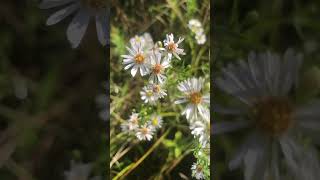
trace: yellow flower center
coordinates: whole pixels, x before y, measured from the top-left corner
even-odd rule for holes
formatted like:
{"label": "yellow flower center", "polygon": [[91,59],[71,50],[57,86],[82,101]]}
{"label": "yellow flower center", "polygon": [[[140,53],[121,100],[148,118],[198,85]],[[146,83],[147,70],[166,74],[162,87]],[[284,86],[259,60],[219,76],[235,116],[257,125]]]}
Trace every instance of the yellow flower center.
{"label": "yellow flower center", "polygon": [[150,97],[154,94],[153,93],[151,90],[148,90],[146,93],[147,96]]}
{"label": "yellow flower center", "polygon": [[158,119],[159,118],[154,117],[156,118],[153,118],[152,122],[154,126],[157,126],[159,124]]}
{"label": "yellow flower center", "polygon": [[137,64],[141,64],[144,63],[145,57],[140,53],[138,53],[134,58],[134,59]]}
{"label": "yellow flower center", "polygon": [[197,165],[196,170],[198,173],[202,172],[202,168],[203,169],[200,165]]}
{"label": "yellow flower center", "polygon": [[161,88],[160,89],[160,85],[154,85],[153,88],[153,92],[158,93],[159,93]]}
{"label": "yellow flower center", "polygon": [[139,36],[135,36],[135,41],[140,43],[141,42],[141,38]]}
{"label": "yellow flower center", "polygon": [[157,64],[155,65],[154,65],[153,69],[153,73],[158,74],[160,73],[162,69],[162,65],[161,64]]}
{"label": "yellow flower center", "polygon": [[135,116],[132,120],[133,125],[134,124],[138,124],[138,118],[136,117]]}
{"label": "yellow flower center", "polygon": [[148,130],[149,132],[148,128],[144,127],[141,129],[142,134],[146,135],[147,133],[148,135]]}
{"label": "yellow flower center", "polygon": [[197,104],[201,103],[202,99],[202,96],[200,92],[194,92],[190,94],[190,99],[191,103],[196,104]]}
{"label": "yellow flower center", "polygon": [[292,124],[292,113],[293,109],[292,106],[288,100],[280,98],[271,97],[260,101],[255,104],[254,107],[253,114],[256,125],[256,126],[264,132],[272,136],[278,136],[282,134],[287,131]]}
{"label": "yellow flower center", "polygon": [[81,1],[89,7],[97,10],[99,10],[107,7],[107,0],[83,0]]}
{"label": "yellow flower center", "polygon": [[167,45],[167,49],[171,52],[175,51],[177,47],[177,45],[173,42],[172,42]]}

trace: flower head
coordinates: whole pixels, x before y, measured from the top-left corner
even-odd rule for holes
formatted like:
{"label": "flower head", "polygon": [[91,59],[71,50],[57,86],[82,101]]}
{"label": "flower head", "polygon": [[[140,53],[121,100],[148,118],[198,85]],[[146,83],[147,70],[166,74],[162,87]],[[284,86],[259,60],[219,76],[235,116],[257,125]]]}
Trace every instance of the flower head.
{"label": "flower head", "polygon": [[196,19],[191,19],[190,21],[189,19],[188,27],[195,35],[195,37],[197,44],[201,45],[205,43],[206,41],[206,35],[204,34],[204,30],[200,21]]}
{"label": "flower head", "polygon": [[162,126],[163,121],[161,116],[160,115],[152,114],[151,117],[150,122],[149,120],[150,124],[151,125],[156,128],[161,128]]}
{"label": "flower head", "polygon": [[194,163],[191,168],[192,172],[193,170],[192,176],[199,180],[200,179],[205,179],[205,177],[202,166],[200,164],[196,163]]}
{"label": "flower head", "polygon": [[150,57],[150,62],[149,66],[150,70],[150,77],[149,81],[152,83],[157,83],[162,84],[166,80],[166,76],[164,74],[165,69],[169,67],[170,65],[170,64],[169,60],[165,57],[162,58],[162,57],[161,53],[153,53]]}
{"label": "flower head", "polygon": [[146,51],[150,50],[154,47],[154,43],[152,38],[150,34],[151,33],[145,33],[141,36],[137,35],[130,39],[130,43],[136,45],[141,44],[141,45],[144,49],[142,50]]}
{"label": "flower head", "polygon": [[137,131],[136,133],[136,137],[140,140],[145,140],[150,141],[152,139],[154,132],[154,127],[150,125],[144,124],[146,125],[141,126]]}
{"label": "flower head", "polygon": [[131,75],[134,77],[136,74],[139,69],[139,71],[141,76],[143,76],[149,73],[149,70],[147,65],[148,63],[148,54],[143,49],[144,47],[142,43],[133,43],[135,42],[131,43],[131,48],[127,47],[127,51],[128,50],[130,54],[128,55],[122,55],[123,59],[123,63],[125,66],[125,70],[132,68],[131,71]]}
{"label": "flower head", "polygon": [[159,98],[165,98],[163,97],[167,95],[167,94],[165,89],[164,89],[162,84],[159,84],[153,83],[149,85],[153,92],[153,94]]}
{"label": "flower head", "polygon": [[137,113],[132,113],[130,117],[127,122],[126,122],[121,125],[122,131],[130,131],[128,132],[136,131],[139,126],[139,114]]}
{"label": "flower head", "polygon": [[197,30],[202,29],[202,25],[200,21],[197,19],[190,19],[188,23],[188,28],[194,32],[199,31]]}
{"label": "flower head", "polygon": [[182,59],[178,56],[181,55],[185,55],[184,50],[180,48],[179,49],[179,44],[184,40],[183,38],[179,38],[178,42],[174,42],[174,35],[172,34],[168,35],[167,33],[166,38],[164,41],[164,44],[166,51],[168,55],[169,60],[172,59],[172,55],[174,55],[177,59],[181,60]]}
{"label": "flower head", "polygon": [[216,123],[213,129],[216,134],[247,128],[247,132],[250,132],[244,143],[231,161],[229,165],[231,169],[237,168],[243,164],[245,177],[246,180],[256,179],[260,177],[265,177],[269,179],[278,179],[285,175],[280,173],[280,162],[284,162],[288,171],[293,178],[300,179],[305,179],[300,175],[305,175],[304,168],[313,166],[308,178],[314,180],[318,178],[315,174],[320,171],[320,167],[310,164],[319,164],[318,160],[305,162],[305,153],[315,148],[312,145],[305,147],[296,136],[302,132],[306,137],[311,131],[320,130],[319,122],[315,120],[320,118],[320,114],[318,111],[320,103],[317,101],[306,105],[298,106],[290,100],[290,91],[296,87],[300,67],[302,60],[302,56],[289,49],[284,55],[282,61],[278,55],[269,52],[259,54],[251,53],[248,58],[248,62],[240,62],[239,65],[230,64],[228,67],[223,69],[222,77],[216,79],[216,83],[217,87],[236,98],[242,102],[241,106],[227,108],[216,106],[215,110],[222,114],[236,115],[243,118],[237,121]]}
{"label": "flower head", "polygon": [[40,8],[45,9],[53,8],[63,6],[63,8],[55,13],[49,17],[47,21],[47,25],[52,25],[57,23],[64,19],[72,14],[76,14],[74,17],[67,30],[67,37],[71,44],[73,48],[78,47],[84,35],[89,24],[90,18],[95,18],[97,35],[99,40],[102,45],[105,45],[109,43],[109,28],[108,24],[109,12],[109,8],[107,8],[107,1],[103,0],[54,0],[56,1],[48,0],[43,0],[40,5]]}
{"label": "flower head", "polygon": [[204,114],[204,118],[200,120],[194,122],[190,124],[191,134],[192,134],[199,139],[199,142],[203,148],[211,146],[210,145],[210,113],[208,109]]}
{"label": "flower head", "polygon": [[148,85],[143,87],[141,93],[140,91],[141,99],[145,102],[143,103],[148,103],[152,105],[155,105],[157,100],[158,100],[159,96],[158,97],[158,92],[155,92],[155,90],[152,85]]}
{"label": "flower head", "polygon": [[197,44],[200,44],[201,45],[205,43],[206,42],[206,38],[205,34],[199,34],[201,35],[196,34],[195,38],[197,42]]}
{"label": "flower head", "polygon": [[204,80],[205,79],[201,78],[198,79],[194,77],[186,80],[178,84],[178,88],[184,95],[183,97],[175,101],[175,104],[186,103],[188,104],[182,113],[184,115],[186,115],[187,120],[196,120],[202,116],[207,110],[207,106],[209,106],[210,102],[210,98],[209,94],[205,94],[205,96],[202,92],[203,84],[204,84]]}

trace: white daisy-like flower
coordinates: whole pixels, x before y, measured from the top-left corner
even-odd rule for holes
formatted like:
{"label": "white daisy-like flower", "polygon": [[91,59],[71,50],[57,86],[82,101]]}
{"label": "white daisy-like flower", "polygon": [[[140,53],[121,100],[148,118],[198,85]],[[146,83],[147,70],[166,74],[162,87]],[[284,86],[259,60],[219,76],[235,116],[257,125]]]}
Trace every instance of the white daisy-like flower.
{"label": "white daisy-like flower", "polygon": [[151,89],[152,87],[153,94],[159,98],[165,98],[163,97],[167,95],[166,91],[163,87],[163,84],[158,84],[154,83],[149,85],[150,87]]}
{"label": "white daisy-like flower", "polygon": [[91,18],[95,18],[97,35],[99,40],[102,45],[105,45],[109,43],[109,28],[108,24],[109,14],[109,9],[107,6],[107,1],[103,0],[43,0],[40,5],[40,8],[44,9],[48,9],[63,6],[63,8],[55,13],[49,17],[47,21],[47,25],[53,25],[61,21],[72,14],[76,14],[74,17],[67,30],[67,37],[71,44],[73,48],[78,47],[87,29],[89,22]]}
{"label": "white daisy-like flower", "polygon": [[196,19],[191,19],[188,24],[189,29],[195,34],[195,37],[197,44],[201,45],[205,43],[206,41],[206,35],[204,34],[204,30],[200,21]]}
{"label": "white daisy-like flower", "polygon": [[[208,118],[203,118],[203,120],[199,120],[194,122],[190,124],[191,134],[192,134],[196,137],[199,138],[199,141],[202,147],[208,147],[210,144],[210,117]],[[205,114],[204,116],[210,116],[210,114],[209,109]]]}
{"label": "white daisy-like flower", "polygon": [[192,31],[196,31],[197,28],[202,28],[202,23],[197,19],[190,19],[188,23],[188,28],[192,30]]}
{"label": "white daisy-like flower", "polygon": [[165,69],[169,67],[170,65],[170,61],[165,57],[162,58],[162,57],[161,53],[153,53],[150,57],[150,62],[149,66],[150,70],[150,76],[149,81],[152,83],[158,83],[162,84],[166,79],[166,77],[164,74]]}
{"label": "white daisy-like flower", "polygon": [[69,171],[66,171],[64,172],[65,180],[86,180],[88,179],[92,169],[92,164],[90,163],[86,164],[80,163],[76,163],[76,162],[72,160],[71,163],[71,167]]}
{"label": "white daisy-like flower", "polygon": [[155,128],[160,128],[162,127],[163,119],[162,121],[162,116],[156,114],[152,114],[151,117],[150,122],[149,120],[150,124],[151,125]]}
{"label": "white daisy-like flower", "polygon": [[[238,99],[242,103],[235,107],[223,107],[216,105],[214,109],[217,113],[230,115],[234,115],[238,120],[221,122],[215,124],[213,133],[218,134],[244,129],[248,134],[245,140],[232,159],[229,164],[230,170],[244,166],[245,180],[253,180],[260,179],[265,180],[270,179],[279,180],[286,176],[293,180],[303,180],[301,179],[316,180],[320,178],[320,170],[319,161],[316,154],[309,154],[316,149],[311,143],[307,144],[300,141],[307,137],[317,142],[319,140],[320,124],[320,112],[319,114],[320,101],[316,100],[310,104],[302,105],[297,105],[291,101],[290,95],[297,85],[299,71],[302,61],[302,54],[296,54],[293,50],[289,49],[285,53],[282,61],[279,55],[268,52],[266,53],[250,53],[247,62],[241,61],[238,65],[232,64],[222,70],[222,76],[215,80],[217,87],[227,93]],[[308,158],[307,153],[313,157],[313,158]],[[279,170],[285,169],[286,174]],[[307,157],[308,161],[304,161]]]}
{"label": "white daisy-like flower", "polygon": [[122,55],[123,59],[123,64],[125,65],[124,69],[127,70],[131,68],[131,75],[134,77],[139,69],[140,73],[140,75],[143,76],[149,73],[148,64],[148,54],[142,49],[144,48],[142,43],[137,43],[133,42],[129,44],[131,44],[131,48],[127,47],[127,49],[130,54],[128,55]]}
{"label": "white daisy-like flower", "polygon": [[199,34],[201,35],[196,34],[195,38],[197,42],[197,44],[201,45],[205,43],[206,41],[206,35],[204,34]]}
{"label": "white daisy-like flower", "polygon": [[150,33],[145,33],[141,36],[137,35],[130,39],[130,43],[133,44],[141,44],[145,51],[150,50],[155,46],[155,45],[152,38]]}
{"label": "white daisy-like flower", "polygon": [[146,125],[144,125],[138,129],[136,133],[136,137],[140,140],[145,140],[150,141],[153,137],[154,131],[154,127],[150,125],[144,124]]}
{"label": "white daisy-like flower", "polygon": [[187,107],[183,110],[182,115],[186,115],[187,120],[198,120],[207,110],[210,103],[210,97],[209,93],[205,94],[205,96],[202,92],[202,89],[204,84],[204,80],[205,79],[201,78],[198,79],[194,77],[186,80],[178,84],[178,88],[184,95],[185,96],[175,101],[175,104],[187,103]]}
{"label": "white daisy-like flower", "polygon": [[137,130],[139,126],[139,114],[137,113],[132,113],[132,114],[128,120],[128,121],[124,123],[121,125],[122,131],[126,131],[131,132]]}
{"label": "white daisy-like flower", "polygon": [[144,86],[140,92],[141,98],[144,102],[144,103],[148,103],[152,105],[155,105],[157,100],[158,100],[159,96],[158,97],[157,93],[154,93],[154,88],[150,85],[146,85],[148,86]]}
{"label": "white daisy-like flower", "polygon": [[199,180],[200,179],[205,179],[204,172],[203,173],[203,168],[201,167],[202,166],[196,163],[193,163],[192,167],[191,168],[192,172],[193,170],[192,176]]}
{"label": "white daisy-like flower", "polygon": [[174,35],[172,34],[168,35],[167,33],[166,38],[164,41],[164,46],[166,50],[169,60],[173,59],[172,58],[172,54],[173,55],[178,59],[180,60],[182,59],[178,56],[181,55],[185,55],[184,50],[184,49],[179,48],[179,44],[184,40],[183,38],[179,38],[178,42],[175,43],[174,40]]}

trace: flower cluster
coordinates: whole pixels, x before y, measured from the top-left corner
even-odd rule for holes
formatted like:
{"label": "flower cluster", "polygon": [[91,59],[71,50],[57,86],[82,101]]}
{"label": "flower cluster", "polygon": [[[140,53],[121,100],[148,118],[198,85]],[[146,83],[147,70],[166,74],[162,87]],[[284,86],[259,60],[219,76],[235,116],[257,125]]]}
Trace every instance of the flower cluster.
{"label": "flower cluster", "polygon": [[166,68],[170,67],[170,63],[173,58],[173,56],[180,60],[181,59],[179,55],[183,55],[185,54],[183,49],[179,48],[179,44],[183,41],[183,38],[179,38],[178,42],[175,42],[173,34],[168,35],[164,41],[164,49],[161,42],[154,44],[150,34],[146,33],[142,36],[137,36],[130,39],[130,43],[131,47],[127,47],[129,54],[127,55],[122,55],[123,59],[124,57],[123,63],[125,66],[125,70],[131,69],[131,75],[134,77],[139,70],[141,76],[150,75],[149,81],[152,83],[163,84],[166,78],[164,74]]}
{"label": "flower cluster", "polygon": [[204,78],[197,78],[193,77],[186,80],[178,84],[178,89],[183,93],[182,97],[175,101],[176,104],[186,103],[187,104],[185,108],[182,112],[182,115],[185,115],[190,125],[191,134],[198,140],[198,146],[194,149],[194,154],[197,159],[197,163],[194,163],[191,169],[193,172],[193,176],[197,179],[208,179],[210,176],[210,160],[209,156],[210,152],[210,113],[209,109],[210,103],[210,95],[207,93],[203,93],[204,83]]}
{"label": "flower cluster", "polygon": [[[149,107],[154,107],[160,99],[167,96],[166,84],[167,78],[166,70],[171,67],[173,59],[181,60],[181,55],[185,55],[184,49],[180,48],[180,44],[184,39],[180,38],[175,42],[173,34],[167,34],[163,44],[159,41],[155,44],[150,34],[146,33],[141,36],[136,36],[130,39],[130,47],[127,47],[129,54],[121,56],[125,59],[123,59],[124,69],[127,70],[131,69],[131,74],[134,78],[138,73],[142,77],[149,76],[147,85],[144,86],[140,92],[141,98],[145,104],[152,105]],[[191,77],[183,81],[178,84],[177,89],[183,94],[175,102],[175,104],[187,104],[181,114],[185,115],[190,125],[191,134],[193,135],[196,140],[197,147],[195,149],[194,154],[197,159],[197,163],[192,168],[194,177],[198,179],[207,179],[211,176],[209,170],[210,164],[209,160],[210,128],[210,113],[209,111],[210,97],[208,93],[204,93],[205,80],[202,78]],[[146,140],[150,141],[155,133],[156,129],[161,127],[162,121],[162,117],[156,114],[152,114],[149,118],[148,113],[133,113],[127,121],[121,125],[123,131],[135,134],[139,140]]]}
{"label": "flower cluster", "polygon": [[205,43],[206,41],[206,35],[204,34],[204,30],[202,25],[200,21],[196,19],[193,19],[189,20],[188,24],[188,28],[195,34],[195,38],[198,44],[201,45]]}
{"label": "flower cluster", "polygon": [[[165,74],[166,69],[170,67],[171,62],[173,58],[181,59],[180,56],[185,54],[183,49],[179,48],[179,44],[183,41],[183,38],[179,38],[179,40],[175,43],[173,34],[167,35],[164,41],[164,48],[161,42],[155,43],[149,33],[145,33],[141,36],[137,35],[130,39],[130,47],[126,47],[129,53],[128,55],[122,55],[124,67],[125,70],[131,69],[131,73],[132,77],[135,77],[137,73],[143,76],[149,75],[148,83],[142,89],[140,93],[143,102],[150,105],[156,105],[157,101],[167,95],[164,85],[167,78]],[[128,132],[133,132],[139,140],[151,140],[157,128],[161,128],[162,124],[162,117],[156,114],[152,114],[149,119],[147,113],[140,115],[137,113],[132,113],[128,121],[122,124],[122,130]]]}
{"label": "flower cluster", "polygon": [[154,134],[157,129],[162,127],[162,122],[163,124],[162,118],[161,116],[156,114],[152,114],[148,119],[147,116],[140,115],[137,113],[135,113],[133,112],[128,120],[121,125],[122,131],[127,132],[131,134],[133,133],[139,140],[145,140],[150,141],[153,137]]}

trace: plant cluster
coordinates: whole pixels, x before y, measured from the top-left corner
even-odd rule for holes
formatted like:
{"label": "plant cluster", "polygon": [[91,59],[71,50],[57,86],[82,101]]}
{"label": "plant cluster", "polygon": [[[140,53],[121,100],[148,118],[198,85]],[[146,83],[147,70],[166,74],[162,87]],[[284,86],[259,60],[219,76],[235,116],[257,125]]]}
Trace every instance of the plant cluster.
{"label": "plant cluster", "polygon": [[[154,113],[153,107],[161,106],[161,99],[168,95],[166,89],[167,85],[167,69],[173,67],[172,62],[177,60],[182,61],[182,56],[186,54],[181,47],[181,43],[185,40],[180,37],[176,42],[173,34],[167,34],[163,43],[159,40],[156,44],[149,33],[146,33],[141,36],[137,35],[130,39],[130,47],[127,47],[129,55],[122,55],[124,68],[126,70],[130,70],[132,77],[135,77],[138,73],[142,77],[149,76],[145,85],[140,92],[141,98],[144,104],[143,107],[148,106],[148,108],[143,108],[137,112],[133,111],[128,120],[121,124],[122,131],[136,136],[140,141],[144,140],[151,141],[157,130],[162,127],[163,121],[161,115]],[[178,83],[177,88],[180,92],[181,96],[175,100],[174,104],[187,104],[181,114],[186,116],[192,135],[197,139],[194,154],[198,161],[191,167],[193,172],[192,175],[198,179],[208,179],[210,176],[209,145],[210,147],[210,113],[209,109],[210,103],[210,98],[209,94],[204,92],[205,78],[190,77]]]}

